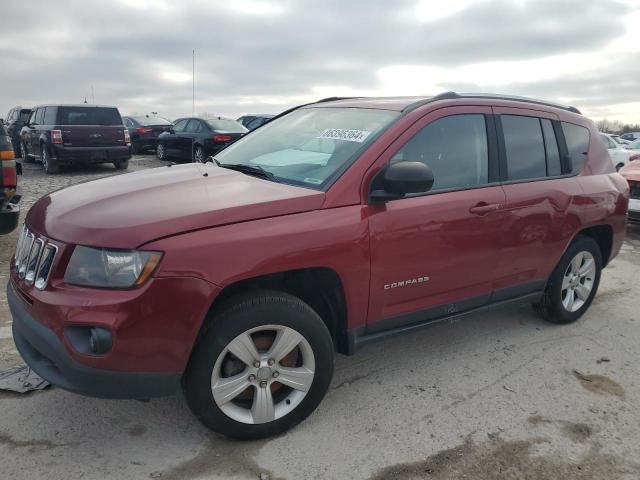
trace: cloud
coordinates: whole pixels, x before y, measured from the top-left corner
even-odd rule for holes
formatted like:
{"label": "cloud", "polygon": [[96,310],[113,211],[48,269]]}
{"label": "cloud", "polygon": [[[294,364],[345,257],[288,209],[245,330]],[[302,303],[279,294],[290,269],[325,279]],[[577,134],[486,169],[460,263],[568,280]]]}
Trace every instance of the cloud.
{"label": "cloud", "polygon": [[0,31],[0,117],[12,106],[52,102],[81,102],[94,86],[96,102],[118,105],[123,113],[159,111],[173,118],[191,113],[191,51],[196,50],[196,109],[233,116],[248,111],[278,112],[294,104],[313,100],[322,95],[431,94],[454,87],[530,95],[555,100],[571,96],[595,113],[618,111],[610,106],[634,101],[637,90],[638,23],[640,8],[637,1],[527,0],[456,0],[452,2],[405,0],[306,1],[298,0],[187,1],[171,2],[166,0],[70,1],[54,9],[42,0],[3,5],[3,27]]}

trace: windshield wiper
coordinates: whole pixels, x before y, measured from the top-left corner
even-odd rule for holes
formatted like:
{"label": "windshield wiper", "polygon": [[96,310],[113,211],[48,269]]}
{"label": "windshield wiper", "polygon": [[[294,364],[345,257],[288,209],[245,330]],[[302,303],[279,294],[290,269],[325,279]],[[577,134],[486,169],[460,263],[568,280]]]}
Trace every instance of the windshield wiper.
{"label": "windshield wiper", "polygon": [[274,182],[279,183],[274,174],[266,170],[259,165],[235,164],[231,164],[221,163],[214,158],[214,162],[220,167],[238,171],[246,174],[255,176],[269,180]]}

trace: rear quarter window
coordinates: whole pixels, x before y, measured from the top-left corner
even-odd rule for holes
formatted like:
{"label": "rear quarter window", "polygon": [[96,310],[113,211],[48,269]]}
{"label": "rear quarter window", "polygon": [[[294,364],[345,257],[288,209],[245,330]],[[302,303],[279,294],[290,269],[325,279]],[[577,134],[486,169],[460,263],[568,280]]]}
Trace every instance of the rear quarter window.
{"label": "rear quarter window", "polygon": [[586,159],[588,153],[590,138],[589,130],[584,127],[566,122],[562,122],[562,127],[566,142],[569,156],[571,160],[572,173],[579,173],[583,169]]}
{"label": "rear quarter window", "polygon": [[63,125],[96,125],[115,126],[124,125],[117,108],[103,107],[58,107],[58,124]]}

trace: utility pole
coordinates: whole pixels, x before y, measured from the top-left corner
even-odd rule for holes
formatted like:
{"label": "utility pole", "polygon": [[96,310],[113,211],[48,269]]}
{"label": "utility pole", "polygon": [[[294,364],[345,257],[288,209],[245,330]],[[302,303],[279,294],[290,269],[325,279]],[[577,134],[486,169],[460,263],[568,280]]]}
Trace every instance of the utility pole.
{"label": "utility pole", "polygon": [[91,92],[92,104],[95,104],[94,90],[94,86],[92,84],[91,87]]}
{"label": "utility pole", "polygon": [[195,50],[192,50],[192,116],[195,116]]}

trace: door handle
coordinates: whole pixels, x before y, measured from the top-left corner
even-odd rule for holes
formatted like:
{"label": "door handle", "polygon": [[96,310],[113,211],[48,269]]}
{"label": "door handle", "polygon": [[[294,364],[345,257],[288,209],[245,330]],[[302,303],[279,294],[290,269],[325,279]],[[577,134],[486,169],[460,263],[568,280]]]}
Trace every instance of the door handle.
{"label": "door handle", "polygon": [[493,211],[499,210],[502,206],[501,204],[495,203],[480,202],[469,209],[469,212],[473,214],[482,216],[487,214]]}

